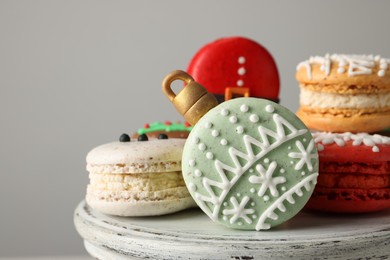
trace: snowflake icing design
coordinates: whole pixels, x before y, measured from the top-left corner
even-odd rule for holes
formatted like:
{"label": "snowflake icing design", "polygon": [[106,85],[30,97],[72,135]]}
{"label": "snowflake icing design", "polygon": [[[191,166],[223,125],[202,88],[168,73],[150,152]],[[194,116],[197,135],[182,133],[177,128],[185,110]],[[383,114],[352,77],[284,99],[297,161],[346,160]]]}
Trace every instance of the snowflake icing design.
{"label": "snowflake icing design", "polygon": [[249,177],[249,181],[253,184],[261,184],[258,194],[259,196],[263,196],[268,189],[270,190],[271,195],[275,197],[279,196],[279,193],[276,186],[279,184],[285,183],[286,182],[286,178],[281,176],[277,177],[273,177],[274,170],[276,169],[277,164],[274,160],[273,162],[271,162],[267,170],[265,170],[263,166],[260,164],[256,164],[256,169],[260,176],[257,176],[253,175]]}
{"label": "snowflake icing design", "polygon": [[234,196],[230,198],[230,202],[231,202],[233,207],[230,209],[224,209],[223,211],[223,215],[227,216],[228,215],[233,215],[230,219],[230,223],[232,224],[236,222],[239,218],[241,218],[249,224],[253,223],[252,222],[252,219],[247,216],[251,214],[252,214],[256,211],[253,209],[246,209],[245,207],[248,202],[249,202],[250,198],[247,196],[243,197],[243,198],[240,203],[237,200]]}
{"label": "snowflake icing design", "polygon": [[304,165],[307,165],[307,167],[309,171],[313,171],[313,166],[311,160],[316,160],[317,158],[317,154],[312,152],[315,145],[313,139],[309,144],[306,149],[305,149],[301,141],[296,141],[296,145],[300,152],[292,152],[287,155],[291,158],[298,159],[300,159],[298,163],[296,164],[294,169],[297,170],[301,170]]}

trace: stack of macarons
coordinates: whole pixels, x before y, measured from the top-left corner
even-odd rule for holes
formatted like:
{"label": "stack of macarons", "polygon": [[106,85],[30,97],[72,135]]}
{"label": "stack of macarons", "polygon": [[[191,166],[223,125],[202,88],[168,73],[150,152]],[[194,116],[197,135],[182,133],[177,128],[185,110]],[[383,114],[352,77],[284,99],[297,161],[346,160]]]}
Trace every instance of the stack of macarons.
{"label": "stack of macarons", "polygon": [[320,162],[318,183],[306,208],[330,212],[367,212],[390,209],[390,138],[376,133],[390,127],[390,60],[375,55],[345,55],[333,54],[322,57],[316,56],[298,64],[296,76],[300,89],[300,107],[297,114],[306,125],[313,130],[313,134],[319,153]]}

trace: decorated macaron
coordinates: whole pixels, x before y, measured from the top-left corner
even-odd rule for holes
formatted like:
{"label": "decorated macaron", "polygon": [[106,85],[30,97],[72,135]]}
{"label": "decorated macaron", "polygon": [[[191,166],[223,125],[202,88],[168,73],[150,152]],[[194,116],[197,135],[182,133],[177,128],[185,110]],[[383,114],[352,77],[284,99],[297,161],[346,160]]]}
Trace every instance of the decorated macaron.
{"label": "decorated macaron", "polygon": [[236,97],[242,96],[264,98],[278,102],[279,98],[279,76],[276,64],[270,53],[260,44],[250,39],[242,37],[225,37],[209,43],[201,48],[193,57],[188,66],[187,71],[193,78],[210,92],[216,96],[219,102]]}
{"label": "decorated macaron", "polygon": [[316,56],[298,64],[296,75],[300,88],[300,107],[297,114],[301,119],[309,128],[320,131],[337,132],[375,132],[390,127],[390,60],[380,56],[366,55],[349,55],[333,54],[322,57]]}
{"label": "decorated macaron", "polygon": [[319,174],[318,183],[310,200],[306,208],[327,212],[356,213],[377,211],[390,209],[390,137],[375,134],[359,133],[355,134],[349,133],[342,133],[314,132],[313,136],[319,151]]}
{"label": "decorated macaron", "polygon": [[90,183],[87,188],[86,201],[93,208],[105,214],[121,216],[149,216],[173,213],[196,205],[190,195],[182,178],[181,165],[181,158],[185,139],[169,139],[163,136],[159,139],[150,139],[144,134],[139,136],[137,140],[132,140],[127,134],[123,134],[118,142],[113,142],[101,145],[90,151],[87,156],[87,169],[89,173]]}
{"label": "decorated macaron", "polygon": [[150,138],[158,138],[159,135],[163,134],[167,136],[169,137],[167,138],[187,138],[192,128],[192,126],[187,122],[176,122],[167,121],[163,122],[159,122],[149,123],[145,124],[143,128],[139,128],[136,133],[133,134],[133,138],[137,138],[140,135],[145,134]]}
{"label": "decorated macaron", "polygon": [[[214,221],[221,224],[235,229],[258,230],[264,230],[278,225],[288,220],[298,213],[305,205],[313,191],[318,174],[318,154],[311,133],[295,114],[282,106],[269,100],[253,98],[237,98],[222,103],[210,109],[203,111],[204,115],[198,120],[191,120],[198,117],[198,102],[194,100],[188,100],[194,105],[188,110],[192,113],[184,113],[185,118],[194,125],[183,150],[182,165],[183,177],[192,196],[201,209]],[[180,92],[171,99],[174,105],[181,104],[186,97],[185,93]],[[176,71],[166,77],[170,80],[164,80],[163,89],[167,88]],[[191,81],[182,91],[191,86]]]}

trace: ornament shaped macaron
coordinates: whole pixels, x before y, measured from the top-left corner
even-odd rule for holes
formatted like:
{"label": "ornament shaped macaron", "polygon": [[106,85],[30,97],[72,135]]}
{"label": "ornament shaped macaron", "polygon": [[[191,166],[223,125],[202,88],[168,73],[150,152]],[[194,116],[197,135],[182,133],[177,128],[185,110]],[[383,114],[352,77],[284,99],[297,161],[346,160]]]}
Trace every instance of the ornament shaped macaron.
{"label": "ornament shaped macaron", "polygon": [[359,133],[355,134],[347,133],[314,132],[313,136],[319,152],[319,175],[318,182],[312,196],[306,206],[307,208],[324,212],[353,213],[358,213],[371,212],[390,209],[390,137],[375,134]]}
{"label": "ornament shaped macaron", "polygon": [[181,160],[185,139],[169,139],[164,133],[157,139],[149,139],[144,133],[133,141],[126,133],[119,137],[120,142],[113,142],[101,145],[91,150],[87,156],[87,169],[89,173],[90,183],[87,188],[86,202],[94,209],[106,214],[121,216],[150,216],[168,214],[196,206],[185,185],[181,170]]}
{"label": "ornament shaped macaron", "polygon": [[[205,109],[198,101],[185,94],[186,88],[190,88],[195,85],[201,88],[189,75],[184,76],[183,71],[174,71],[166,77],[163,83],[163,92],[171,94],[170,83],[177,78],[187,81],[187,85],[176,95],[168,97],[174,105],[188,102],[189,112],[185,113],[178,109],[185,117],[187,121],[194,125],[183,150],[182,165],[183,177],[192,196],[201,209],[214,221],[230,228],[252,230],[264,230],[283,223],[298,213],[304,206],[313,191],[318,174],[318,154],[310,132],[294,113],[280,105],[269,100],[253,98],[237,98],[222,103]],[[196,112],[193,118],[192,112]]]}
{"label": "ornament shaped macaron", "polygon": [[300,107],[297,114],[304,123],[313,130],[331,132],[376,132],[384,129],[390,127],[390,60],[380,56],[368,55],[360,55],[328,54],[322,57],[318,56],[312,57],[298,64],[297,68],[296,77],[300,87]]}
{"label": "ornament shaped macaron", "polygon": [[201,48],[193,57],[188,66],[187,71],[193,78],[210,92],[216,96],[219,102],[230,99],[235,96],[239,96],[263,98],[278,102],[279,98],[279,76],[276,64],[270,53],[262,46],[258,43],[250,39],[242,37],[225,37],[209,43]]}

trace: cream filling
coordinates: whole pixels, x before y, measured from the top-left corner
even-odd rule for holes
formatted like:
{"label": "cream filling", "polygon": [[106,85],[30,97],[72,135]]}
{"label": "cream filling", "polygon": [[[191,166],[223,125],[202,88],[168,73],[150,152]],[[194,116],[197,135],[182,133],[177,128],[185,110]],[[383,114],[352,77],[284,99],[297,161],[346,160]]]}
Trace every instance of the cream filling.
{"label": "cream filling", "polygon": [[351,108],[355,109],[374,108],[381,108],[390,107],[390,93],[374,94],[359,94],[355,95],[345,94],[340,94],[319,92],[308,90],[302,87],[301,86],[300,99],[300,104],[305,106],[319,108]]}
{"label": "cream filling", "polygon": [[112,201],[138,201],[140,200],[151,201],[182,198],[190,196],[184,182],[182,175],[180,171],[174,172],[147,173],[131,174],[100,174],[90,173],[90,183],[87,188],[87,196],[91,196],[97,199]]}

